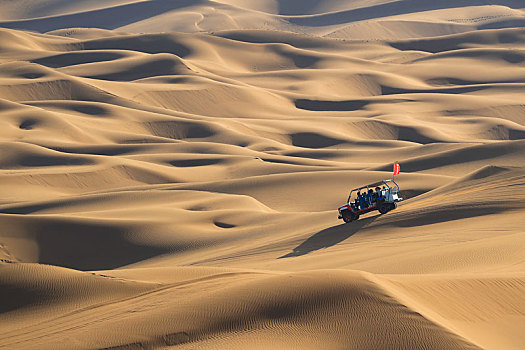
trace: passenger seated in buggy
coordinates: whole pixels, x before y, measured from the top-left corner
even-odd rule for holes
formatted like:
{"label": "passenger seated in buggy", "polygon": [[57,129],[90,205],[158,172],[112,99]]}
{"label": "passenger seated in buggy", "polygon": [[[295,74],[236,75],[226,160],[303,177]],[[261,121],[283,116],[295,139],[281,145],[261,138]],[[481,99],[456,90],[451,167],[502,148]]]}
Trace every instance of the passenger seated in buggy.
{"label": "passenger seated in buggy", "polygon": [[374,201],[378,201],[376,200],[382,197],[382,196],[380,187],[376,187],[375,190],[374,197]]}
{"label": "passenger seated in buggy", "polygon": [[359,190],[357,193],[357,199],[358,203],[357,204],[359,208],[360,209],[362,210],[366,208],[367,207],[366,202],[366,196],[361,194],[361,193]]}
{"label": "passenger seated in buggy", "polygon": [[366,195],[366,199],[368,206],[372,206],[374,201],[374,196],[373,189],[369,189],[367,194]]}

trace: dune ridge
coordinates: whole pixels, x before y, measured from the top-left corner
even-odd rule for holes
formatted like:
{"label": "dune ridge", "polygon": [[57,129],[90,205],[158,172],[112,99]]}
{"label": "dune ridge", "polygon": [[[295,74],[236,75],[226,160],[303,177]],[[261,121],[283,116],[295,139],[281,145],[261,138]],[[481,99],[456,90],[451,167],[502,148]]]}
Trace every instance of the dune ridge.
{"label": "dune ridge", "polygon": [[[360,1],[351,3],[334,0],[298,2],[294,1],[264,1],[260,2],[240,0],[208,1],[173,1],[169,0],[129,1],[92,2],[80,1],[72,5],[57,4],[57,1],[46,1],[36,0],[22,6],[13,1],[4,4],[4,14],[0,20],[0,26],[16,29],[25,29],[42,32],[78,27],[91,27],[132,32],[152,32],[169,31],[192,32],[213,31],[217,29],[249,29],[282,30],[336,38],[382,39],[393,38],[397,39],[445,35],[487,29],[514,28],[522,27],[525,23],[523,15],[523,3],[518,0],[499,0],[489,3],[477,0],[464,1],[460,3],[449,1],[414,0],[367,2]],[[73,35],[75,31],[69,30],[64,32]]]}
{"label": "dune ridge", "polygon": [[[525,40],[523,2],[515,0],[479,1],[279,1],[226,0],[214,1],[127,0],[87,1],[28,0],[23,2],[0,1],[0,332],[0,349],[76,349],[275,348],[298,349],[340,348],[521,349],[525,343],[525,263],[523,222],[525,207]],[[390,177],[393,161],[399,161],[402,173],[395,177],[404,199],[397,209],[382,216],[373,212],[348,225],[337,220],[336,208],[345,202],[350,188]]]}
{"label": "dune ridge", "polygon": [[[346,343],[347,346],[363,345],[373,347],[387,345],[404,347],[419,344],[423,335],[426,346],[440,348],[477,348],[474,344],[450,332],[446,327],[432,322],[399,302],[395,296],[387,293],[381,285],[370,281],[366,274],[347,271],[312,271],[307,273],[283,274],[238,271],[224,272],[193,268],[187,276],[194,275],[191,279],[159,286],[153,285],[144,291],[137,286],[134,296],[112,301],[86,300],[88,305],[82,308],[75,304],[75,311],[63,314],[58,317],[47,316],[46,324],[27,325],[22,329],[14,329],[6,334],[9,340],[3,346],[36,346],[40,341],[46,343],[57,337],[61,337],[82,325],[85,332],[91,329],[104,333],[104,324],[113,323],[132,303],[135,315],[131,322],[141,326],[144,333],[140,340],[114,346],[148,346],[152,347],[177,345],[204,346],[220,346],[225,343],[232,343],[240,346],[250,344],[261,348],[271,344],[276,333],[286,332],[296,335],[294,345],[314,348],[323,344],[343,345],[348,336],[359,338]],[[117,290],[132,287],[140,282],[94,273],[82,277],[84,281],[72,282],[76,287],[100,279],[113,286],[112,295],[117,296]],[[182,314],[176,318],[188,320],[184,331],[174,332],[180,324],[166,321],[156,310],[159,303],[172,312]],[[389,328],[390,335],[387,340],[375,337],[366,336],[378,323]],[[144,316],[155,323],[163,322],[164,335],[152,333],[154,328],[145,324]],[[201,298],[191,297],[191,290],[199,290],[205,286],[207,290],[204,305]],[[82,339],[84,346],[96,346],[97,340]],[[318,323],[331,324],[329,329],[319,329]],[[10,315],[14,320],[27,306]],[[115,343],[110,334],[101,336],[107,341]],[[100,318],[100,314],[113,315],[108,319]],[[410,330],[414,337],[406,337],[406,329]],[[225,294],[236,296],[228,300],[224,299]],[[35,283],[33,278],[20,283]],[[327,321],[334,318],[342,320],[338,322]],[[249,334],[239,340],[241,333]],[[49,332],[47,327],[52,327],[55,331]],[[223,286],[228,279],[230,286]],[[48,310],[37,310],[32,311],[38,313]],[[291,343],[282,343],[284,347]]]}

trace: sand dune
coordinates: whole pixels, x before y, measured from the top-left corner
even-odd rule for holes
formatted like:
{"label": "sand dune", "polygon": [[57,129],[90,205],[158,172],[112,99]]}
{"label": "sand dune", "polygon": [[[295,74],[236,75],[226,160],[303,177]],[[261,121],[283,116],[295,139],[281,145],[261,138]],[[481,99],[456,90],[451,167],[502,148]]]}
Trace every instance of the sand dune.
{"label": "sand dune", "polygon": [[[420,314],[409,309],[381,286],[369,280],[366,274],[349,271],[313,271],[306,273],[282,274],[242,271],[212,271],[193,268],[193,272],[182,270],[186,275],[183,281],[166,282],[161,285],[99,274],[83,274],[69,279],[70,288],[88,288],[92,291],[88,299],[72,300],[70,305],[63,301],[59,303],[62,308],[69,306],[69,310],[61,310],[59,318],[49,313],[48,308],[56,312],[56,296],[47,294],[54,289],[52,284],[46,289],[37,289],[34,294],[48,296],[47,308],[32,308],[31,313],[46,315],[46,324],[24,325],[24,329],[7,329],[4,346],[48,346],[53,343],[55,348],[69,348],[60,341],[80,327],[84,334],[76,337],[78,344],[84,347],[100,347],[102,338],[106,344],[127,347],[197,346],[201,347],[250,346],[265,348],[270,345],[315,348],[326,346],[411,347],[423,342],[433,348],[477,348],[474,344],[454,334],[441,324],[434,323]],[[8,313],[11,326],[30,308],[31,297],[25,297],[17,311]],[[125,319],[128,327],[141,329],[141,336],[132,336],[115,321]],[[32,279],[12,282],[22,288],[36,281]],[[386,339],[375,335],[375,330],[379,325],[385,329]],[[107,293],[120,300],[116,301],[99,300]],[[98,289],[104,283],[107,289],[93,290],[88,284],[96,282]],[[58,282],[68,277],[49,272]],[[88,332],[96,332],[100,338],[90,337]],[[138,269],[138,275],[149,272]],[[287,333],[292,340],[282,338]],[[46,271],[41,271],[40,276],[46,276]],[[184,326],[185,332],[176,331]]]}
{"label": "sand dune", "polygon": [[159,0],[139,1],[113,0],[109,2],[93,1],[79,1],[74,4],[63,4],[57,1],[35,1],[25,3],[7,2],[4,7],[1,26],[16,29],[27,29],[41,32],[74,27],[90,27],[137,32],[181,31],[186,32],[214,31],[218,29],[257,29],[282,30],[342,38],[377,39],[422,37],[460,33],[480,29],[518,28],[524,26],[523,3],[518,0],[499,0],[489,3],[477,0],[457,2],[453,1],[408,0],[398,1],[368,1],[346,2],[337,0],[323,1],[253,1],[249,0],[195,1],[181,1]]}
{"label": "sand dune", "polygon": [[[173,348],[394,349],[520,349],[524,347],[525,305],[525,234],[523,228],[525,208],[525,7],[519,0],[477,1],[264,1],[242,0],[198,1],[145,0],[79,1],[34,0],[0,2],[0,349],[169,349]],[[397,178],[404,200],[397,209],[384,215],[370,213],[347,225],[337,220],[337,207],[345,202],[350,188],[391,177],[392,162],[399,161],[402,172]]]}

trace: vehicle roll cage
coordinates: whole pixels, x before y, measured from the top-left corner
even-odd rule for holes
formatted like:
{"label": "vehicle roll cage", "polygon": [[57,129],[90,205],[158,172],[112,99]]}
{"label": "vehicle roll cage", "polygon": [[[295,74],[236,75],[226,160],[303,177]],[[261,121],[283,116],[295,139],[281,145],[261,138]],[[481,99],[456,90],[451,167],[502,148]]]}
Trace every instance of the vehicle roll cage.
{"label": "vehicle roll cage", "polygon": [[[395,193],[399,192],[399,187],[397,183],[393,180],[381,180],[381,181],[366,185],[356,188],[351,190],[346,203],[350,203],[351,197],[353,192],[359,191],[366,188],[367,192],[371,188],[373,189],[379,186],[383,186],[383,185],[387,187],[389,191],[393,189],[394,194]],[[391,186],[390,182],[394,184]]]}

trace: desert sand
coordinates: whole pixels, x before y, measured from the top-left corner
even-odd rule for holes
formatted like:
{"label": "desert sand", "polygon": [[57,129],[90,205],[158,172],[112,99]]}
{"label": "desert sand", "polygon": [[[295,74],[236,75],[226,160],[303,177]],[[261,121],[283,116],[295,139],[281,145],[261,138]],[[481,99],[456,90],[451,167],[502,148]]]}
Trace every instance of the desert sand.
{"label": "desert sand", "polygon": [[[347,1],[221,0],[81,0],[0,0],[0,349],[525,349],[525,3],[521,0],[468,1],[392,0]],[[392,162],[402,165],[397,179],[404,199],[396,210],[383,215],[374,211],[347,225],[337,218],[337,210],[353,187],[392,177]]]}

